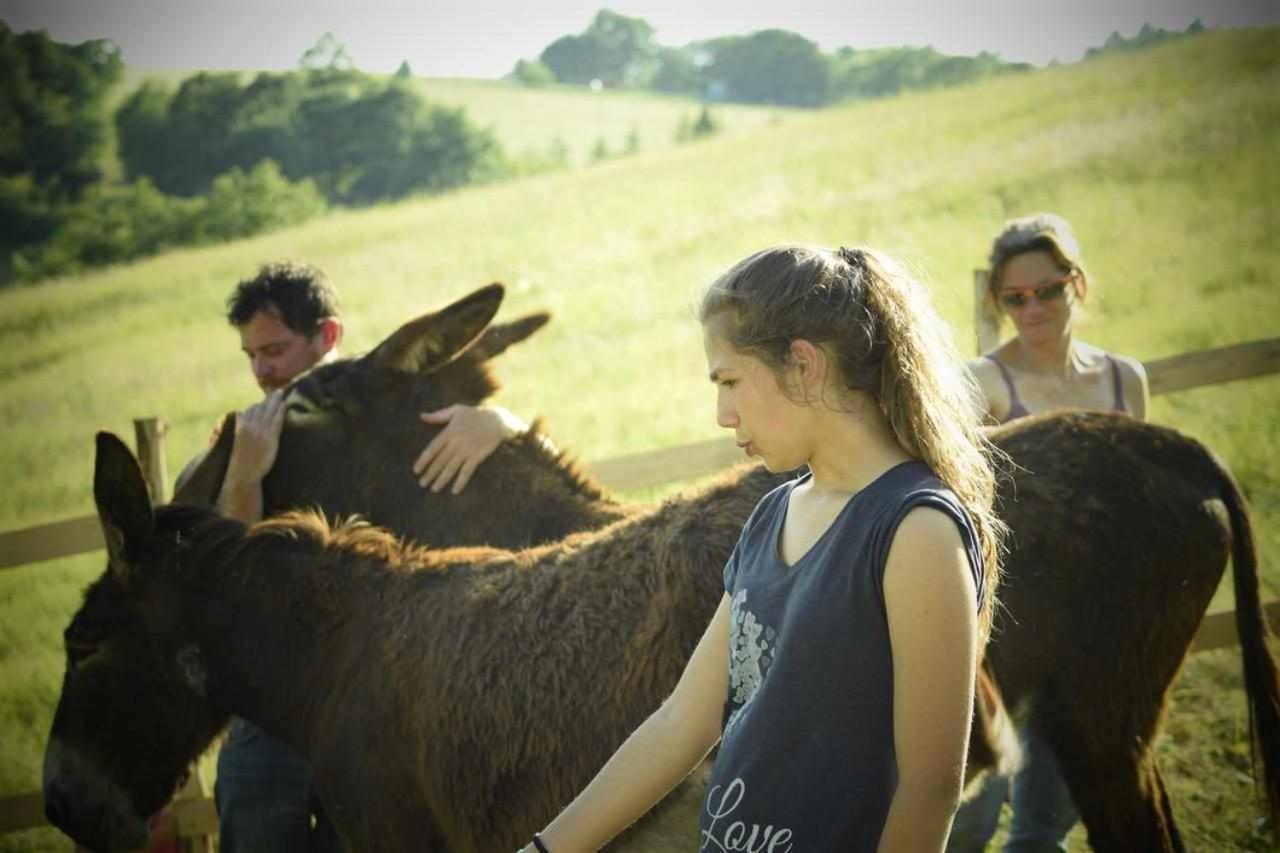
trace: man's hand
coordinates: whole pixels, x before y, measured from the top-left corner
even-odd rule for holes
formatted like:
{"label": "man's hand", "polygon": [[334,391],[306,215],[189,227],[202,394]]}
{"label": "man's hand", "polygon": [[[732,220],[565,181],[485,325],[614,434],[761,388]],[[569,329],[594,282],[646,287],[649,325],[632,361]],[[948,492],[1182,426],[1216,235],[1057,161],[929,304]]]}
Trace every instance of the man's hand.
{"label": "man's hand", "polygon": [[458,494],[465,488],[475,470],[502,442],[527,430],[529,426],[501,407],[474,407],[462,405],[453,405],[440,410],[420,414],[424,423],[444,426],[423,451],[413,465],[413,471],[422,486],[438,493],[452,481],[452,494]]}
{"label": "man's hand", "polygon": [[261,482],[269,472],[276,458],[285,411],[283,389],[269,393],[263,400],[241,412],[236,421],[235,440],[218,504],[225,515],[247,522],[260,520],[262,512]]}

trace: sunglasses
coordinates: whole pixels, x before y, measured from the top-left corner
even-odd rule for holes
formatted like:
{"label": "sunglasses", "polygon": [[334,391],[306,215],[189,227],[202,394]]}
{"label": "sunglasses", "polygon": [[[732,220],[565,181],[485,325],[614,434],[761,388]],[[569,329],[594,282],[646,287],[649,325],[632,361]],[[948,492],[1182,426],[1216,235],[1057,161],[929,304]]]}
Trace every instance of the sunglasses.
{"label": "sunglasses", "polygon": [[1024,307],[1033,294],[1037,302],[1044,304],[1055,301],[1063,297],[1069,284],[1074,276],[1074,271],[1061,278],[1037,287],[1014,290],[1002,291],[998,293],[998,301],[1005,308],[1016,309]]}

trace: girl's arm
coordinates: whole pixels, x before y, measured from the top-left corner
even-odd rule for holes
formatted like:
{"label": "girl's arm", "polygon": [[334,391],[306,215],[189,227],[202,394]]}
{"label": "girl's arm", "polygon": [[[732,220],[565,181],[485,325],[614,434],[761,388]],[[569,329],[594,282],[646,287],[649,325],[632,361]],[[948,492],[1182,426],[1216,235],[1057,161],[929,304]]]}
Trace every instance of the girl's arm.
{"label": "girl's arm", "polygon": [[629,737],[576,799],[540,835],[548,850],[558,853],[594,852],[644,814],[697,766],[719,739],[728,683],[729,597],[724,596],[673,692],[665,702]]}
{"label": "girl's arm", "polygon": [[880,851],[927,851],[935,853],[944,849],[961,791],[972,706],[978,638],[975,583],[956,522],[940,511],[921,507],[909,511],[897,529],[886,563],[884,589],[894,670],[894,731],[898,781],[879,846]]}

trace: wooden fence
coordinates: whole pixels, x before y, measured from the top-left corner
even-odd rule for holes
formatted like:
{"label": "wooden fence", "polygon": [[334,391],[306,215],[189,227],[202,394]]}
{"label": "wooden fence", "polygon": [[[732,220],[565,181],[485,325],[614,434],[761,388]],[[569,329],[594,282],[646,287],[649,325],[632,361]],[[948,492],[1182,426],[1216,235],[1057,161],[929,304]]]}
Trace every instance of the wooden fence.
{"label": "wooden fence", "polygon": [[[620,456],[589,465],[601,484],[612,491],[626,492],[694,479],[714,473],[743,459],[733,439],[721,438],[681,446]],[[1280,372],[1280,338],[1271,338],[1145,362],[1153,396]],[[0,570],[99,550],[104,546],[97,516],[90,515],[30,527],[0,534]],[[210,837],[218,830],[215,807],[193,772],[192,781],[169,808],[175,831],[189,850],[211,850]],[[139,459],[157,504],[167,499],[167,479],[163,453],[164,422],[155,417],[134,421]],[[0,835],[45,825],[41,793],[36,792],[0,798]],[[1206,615],[1191,648],[1194,653],[1238,643],[1233,610]],[[975,272],[976,325],[979,353],[993,348],[999,325],[986,286],[986,272]],[[1268,621],[1280,632],[1280,600],[1265,605]]]}

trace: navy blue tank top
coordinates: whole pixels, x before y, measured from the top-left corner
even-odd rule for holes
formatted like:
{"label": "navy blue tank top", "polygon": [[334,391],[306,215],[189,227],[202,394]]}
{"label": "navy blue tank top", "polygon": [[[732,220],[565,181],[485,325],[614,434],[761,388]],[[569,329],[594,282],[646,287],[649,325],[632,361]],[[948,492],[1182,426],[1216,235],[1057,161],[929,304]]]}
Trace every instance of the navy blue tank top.
{"label": "navy blue tank top", "polygon": [[984,593],[981,555],[974,526],[953,493],[920,461],[898,464],[850,498],[827,530],[799,560],[789,567],[780,558],[779,543],[791,490],[805,478],[784,485],[765,495],[749,519],[725,569],[725,589],[731,600],[729,686],[722,724],[722,739],[700,816],[700,851],[875,851],[897,782],[893,732],[893,669],[883,587],[884,566],[897,525],[913,507],[934,507],[953,519],[961,532],[981,603]]}

